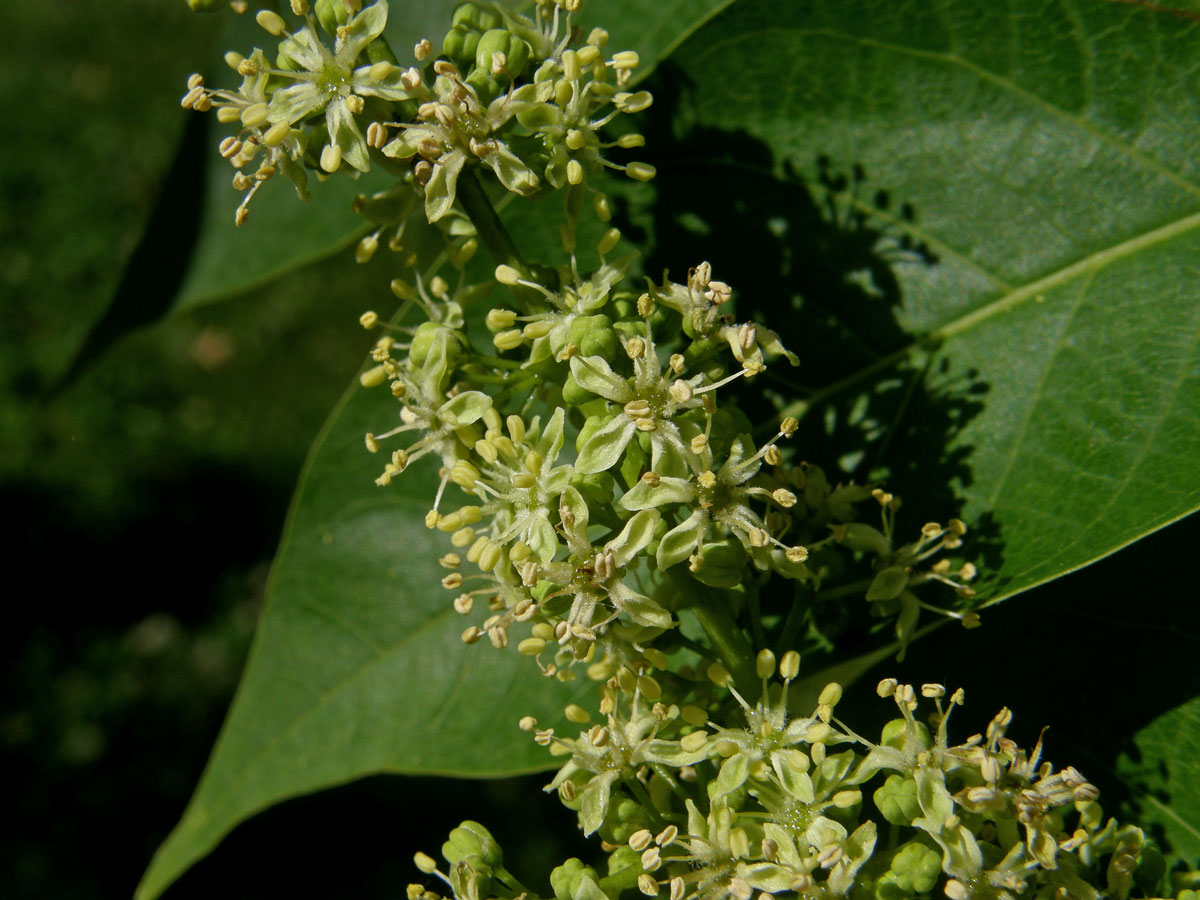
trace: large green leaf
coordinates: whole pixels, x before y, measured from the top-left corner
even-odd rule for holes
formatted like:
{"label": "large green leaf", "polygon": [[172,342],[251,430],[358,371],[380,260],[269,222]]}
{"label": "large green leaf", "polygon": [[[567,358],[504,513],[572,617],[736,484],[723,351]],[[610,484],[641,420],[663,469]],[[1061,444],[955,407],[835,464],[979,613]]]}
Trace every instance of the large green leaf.
{"label": "large green leaf", "polygon": [[878,441],[866,457],[845,456],[844,468],[861,476],[881,462],[914,496],[946,494],[937,515],[961,514],[985,539],[983,596],[996,601],[1087,564],[1200,506],[1200,296],[1194,272],[1200,253],[1200,97],[1194,89],[1200,26],[1189,20],[1113,3],[1023,0],[1007,3],[868,0],[853,4],[743,0],[726,8],[679,47],[658,78],[660,105],[672,104],[674,142],[659,158],[658,197],[643,221],[658,232],[657,262],[678,272],[705,257],[749,299],[799,322],[785,337],[801,352],[802,409],[824,434]]}
{"label": "large green leaf", "polygon": [[561,709],[587,689],[586,681],[566,686],[543,677],[527,658],[483,644],[466,648],[458,637],[468,623],[452,610],[453,593],[440,587],[438,557],[447,550],[445,536],[423,527],[436,474],[417,466],[383,490],[372,482],[383,461],[365,452],[362,435],[395,420],[398,405],[385,387],[370,391],[356,387],[347,393],[317,440],[303,474],[273,571],[267,602],[238,695],[199,786],[182,819],[156,855],[136,895],[143,900],[158,896],[181,872],[206,853],[241,820],[284,799],[374,773],[387,772],[492,777],[546,768],[547,753],[516,727],[519,717],[532,714],[548,725],[561,721]]}
{"label": "large green leaf", "polygon": [[1118,761],[1117,772],[1130,786],[1135,823],[1166,844],[1175,855],[1193,865],[1200,859],[1200,696],[1166,712],[1132,736],[1132,750]]}
{"label": "large green leaf", "polygon": [[[848,472],[884,467],[948,500],[951,478],[971,520],[990,538],[989,596],[1004,597],[1087,563],[1197,507],[1200,491],[1192,449],[1200,443],[1199,305],[1188,284],[1189,265],[1199,249],[1200,195],[1191,139],[1199,117],[1189,86],[1200,40],[1189,22],[1111,4],[861,2],[852,6],[743,0],[722,10],[676,50],[671,71],[659,71],[660,183],[655,207],[634,212],[635,223],[654,229],[659,263],[678,272],[706,257],[734,283],[801,315],[792,342],[809,345],[801,371],[810,415],[832,437],[882,438],[863,459],[842,458]],[[445,548],[420,526],[428,489],[410,474],[398,493],[378,494],[360,436],[393,413],[391,401],[353,391],[321,437],[296,502],[249,671],[208,771],[183,821],[157,857],[138,895],[151,898],[244,817],[278,800],[375,771],[494,773],[531,768],[543,762],[511,725],[521,712],[551,714],[567,700],[513,655],[461,649],[432,559]],[[672,236],[688,240],[687,255],[673,255]]]}

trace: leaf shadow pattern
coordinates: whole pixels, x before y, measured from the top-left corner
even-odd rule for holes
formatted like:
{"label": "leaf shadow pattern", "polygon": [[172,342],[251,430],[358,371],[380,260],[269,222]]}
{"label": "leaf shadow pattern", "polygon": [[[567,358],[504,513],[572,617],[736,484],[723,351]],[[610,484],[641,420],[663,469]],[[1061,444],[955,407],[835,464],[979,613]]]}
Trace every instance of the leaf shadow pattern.
{"label": "leaf shadow pattern", "polygon": [[[960,491],[972,483],[971,447],[955,440],[967,423],[982,410],[989,387],[975,371],[954,375],[935,347],[901,327],[902,291],[898,272],[902,267],[939,265],[938,256],[903,227],[917,220],[917,209],[873,183],[862,166],[821,156],[812,161],[776,160],[769,146],[751,135],[691,122],[687,80],[669,61],[660,65],[650,82],[657,114],[646,122],[646,147],[637,153],[658,168],[650,198],[635,191],[617,203],[618,225],[637,242],[652,248],[644,262],[645,272],[656,281],[665,270],[682,281],[685,267],[710,261],[714,277],[733,285],[737,315],[770,325],[801,360],[796,370],[780,360],[738,393],[736,401],[754,421],[775,424],[781,406],[800,397],[802,426],[793,441],[803,458],[823,468],[831,480],[881,483],[904,499],[896,535],[900,542],[916,539],[922,523],[955,517],[962,505]],[[972,522],[966,553],[982,571],[998,571],[1003,557],[998,525],[992,517]],[[896,353],[913,345],[914,353]]]}

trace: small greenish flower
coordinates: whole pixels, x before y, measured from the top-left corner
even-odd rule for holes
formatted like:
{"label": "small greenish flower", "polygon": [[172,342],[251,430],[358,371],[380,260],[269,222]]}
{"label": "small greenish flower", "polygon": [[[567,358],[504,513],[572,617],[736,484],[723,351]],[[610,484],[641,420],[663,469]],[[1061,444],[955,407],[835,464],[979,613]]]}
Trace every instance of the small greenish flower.
{"label": "small greenish flower", "polygon": [[618,348],[610,317],[600,314],[611,302],[613,289],[623,281],[638,255],[630,253],[612,262],[603,262],[587,279],[577,279],[573,284],[554,291],[527,279],[508,266],[497,267],[497,276],[500,283],[528,288],[541,293],[550,309],[520,315],[512,310],[496,309],[487,317],[488,328],[494,332],[493,342],[501,351],[511,351],[528,343],[528,357],[521,365],[526,368],[539,365],[548,360],[565,362],[575,355],[592,356],[601,351],[612,353]]}
{"label": "small greenish flower", "polygon": [[[630,518],[618,534],[597,548],[589,535],[590,514],[587,503],[573,486],[563,492],[559,507],[562,530],[569,552],[568,560],[542,565],[536,575],[558,587],[544,598],[543,605],[556,596],[570,596],[570,610],[563,619],[567,626],[561,641],[594,641],[607,625],[622,615],[638,625],[655,629],[666,629],[672,626],[671,616],[664,608],[626,584],[632,563],[653,538],[660,516],[656,510],[641,511]],[[612,607],[612,612],[598,622],[595,617],[597,608]]]}
{"label": "small greenish flower", "polygon": [[495,135],[511,118],[512,112],[504,96],[485,105],[454,65],[444,60],[433,64],[436,76],[432,87],[426,86],[418,69],[409,69],[402,77],[419,105],[417,121],[394,124],[400,133],[392,140],[380,139],[379,144],[384,155],[399,160],[414,160],[413,176],[424,189],[427,221],[436,222],[448,213],[456,200],[458,180],[467,164],[481,163],[489,167],[504,186],[513,193],[529,195],[537,191],[540,185],[538,175],[512,151],[507,143]]}
{"label": "small greenish flower", "polygon": [[798,358],[784,347],[777,333],[765,326],[748,322],[738,323],[721,309],[732,298],[733,290],[728,284],[712,279],[712,267],[707,261],[688,271],[687,285],[681,285],[665,279],[662,285],[652,289],[650,295],[655,302],[674,310],[682,316],[683,331],[696,342],[691,352],[695,354],[705,352],[715,347],[726,346],[740,366],[752,374],[765,368],[765,357],[784,356],[793,367],[799,364]]}
{"label": "small greenish flower", "polygon": [[491,539],[502,547],[520,541],[524,546],[513,561],[521,564],[530,554],[542,563],[549,563],[555,556],[560,543],[549,517],[569,485],[573,470],[571,464],[556,465],[564,442],[565,411],[559,407],[543,426],[537,416],[527,425],[517,416],[509,416],[507,436],[500,432],[498,415],[487,419],[487,432],[474,444],[472,458],[477,461],[450,473],[461,487],[481,498],[484,518],[490,518]]}
{"label": "small greenish flower", "polygon": [[267,117],[269,122],[293,125],[323,112],[329,141],[320,154],[320,166],[327,172],[336,171],[344,161],[360,171],[369,171],[368,145],[356,121],[356,116],[363,111],[364,99],[375,97],[390,101],[407,100],[411,95],[399,67],[385,60],[358,65],[360,58],[369,45],[383,34],[388,14],[387,0],[377,0],[336,29],[335,45],[331,51],[321,40],[317,23],[311,14],[306,14],[306,25],[295,32],[281,32],[285,37],[279,48],[280,59],[292,65],[271,74],[293,82],[276,90],[270,100]]}
{"label": "small greenish flower", "polygon": [[627,703],[627,712],[621,712],[620,691],[610,688],[606,724],[593,726],[575,739],[561,738],[550,731],[538,732],[539,742],[556,747],[557,752],[571,754],[571,758],[559,771],[546,790],[559,790],[565,783],[582,784],[579,822],[585,834],[595,833],[605,821],[617,787],[623,780],[632,779],[641,767],[655,764],[676,767],[694,765],[707,757],[709,751],[706,744],[684,748],[679,741],[658,738],[659,730],[675,722],[679,714],[647,700],[644,693],[659,686],[646,676],[637,678],[626,668],[623,674],[635,688]]}
{"label": "small greenish flower", "polygon": [[[734,534],[760,569],[783,568],[789,577],[803,577],[803,564],[808,552],[802,547],[789,547],[770,534],[762,517],[750,505],[751,500],[787,508],[795,503],[795,495],[781,486],[764,486],[753,482],[769,449],[784,435],[782,431],[770,442],[754,452],[748,435],[741,435],[731,443],[725,462],[715,470],[711,445],[707,440],[691,442],[684,456],[691,470],[691,477],[685,478],[648,473],[621,498],[621,506],[633,510],[679,504],[690,511],[686,518],[665,534],[659,543],[656,558],[659,568],[664,569],[690,558],[699,569],[706,542],[723,540],[727,534]],[[773,547],[781,551],[778,558],[770,553]]]}
{"label": "small greenish flower", "polygon": [[582,389],[618,405],[617,413],[600,427],[581,431],[577,469],[584,474],[600,472],[616,466],[630,442],[638,433],[646,435],[651,445],[651,464],[654,471],[678,470],[689,452],[679,425],[673,420],[679,413],[702,408],[701,394],[717,385],[701,386],[705,376],[701,375],[686,380],[675,377],[669,368],[665,373],[654,348],[648,325],[643,336],[628,337],[622,342],[626,353],[632,360],[634,372],[633,378],[623,377],[614,371],[609,362],[601,357],[572,356],[570,360],[571,375]]}
{"label": "small greenish flower", "polygon": [[[270,35],[281,38],[274,66],[258,48],[247,57],[231,51],[224,59],[244,79],[238,90],[209,90],[199,75],[190,76],[182,106],[202,112],[215,108],[221,123],[239,123],[240,132],[221,141],[220,152],[239,170],[233,184],[247,193],[234,218],[239,225],[246,219],[248,203],[259,185],[281,171],[294,182],[302,199],[308,199],[305,171],[302,161],[311,148],[326,172],[336,171],[344,160],[360,172],[369,169],[368,145],[355,118],[363,112],[366,99],[397,101],[410,97],[400,69],[383,57],[391,56],[390,51],[374,53],[375,48],[384,46],[382,35],[388,13],[387,0],[380,0],[335,27],[335,44],[332,50],[321,41],[317,22],[306,3],[292,3],[294,10],[304,15],[305,25],[292,33],[283,17],[269,10],[260,11],[256,20]],[[239,171],[262,154],[262,161],[252,177]],[[325,122],[318,128],[310,127],[313,119],[323,113]],[[311,147],[315,135],[320,135],[320,147]]]}

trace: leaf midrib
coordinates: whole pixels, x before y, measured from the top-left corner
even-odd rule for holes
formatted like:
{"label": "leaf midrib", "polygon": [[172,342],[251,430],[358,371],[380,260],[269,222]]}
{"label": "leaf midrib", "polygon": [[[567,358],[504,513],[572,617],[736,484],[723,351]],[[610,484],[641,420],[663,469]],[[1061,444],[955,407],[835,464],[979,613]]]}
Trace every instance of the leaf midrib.
{"label": "leaf midrib", "polygon": [[810,408],[902,360],[918,349],[935,345],[972,329],[982,323],[1033,299],[1079,276],[1093,274],[1116,261],[1186,233],[1200,226],[1200,211],[1164,226],[1159,227],[1099,251],[1014,290],[931,331],[843,379],[814,393],[811,397],[793,404],[785,414],[795,414],[795,408]]}

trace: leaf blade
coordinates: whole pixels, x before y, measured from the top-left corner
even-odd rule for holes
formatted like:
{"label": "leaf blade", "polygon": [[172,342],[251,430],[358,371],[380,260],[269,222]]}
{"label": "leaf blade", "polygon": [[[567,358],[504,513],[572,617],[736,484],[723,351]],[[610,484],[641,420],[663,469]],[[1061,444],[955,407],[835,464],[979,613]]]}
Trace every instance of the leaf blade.
{"label": "leaf blade", "polygon": [[[1199,247],[1200,191],[1190,140],[1200,114],[1183,72],[1171,68],[1198,45],[1195,23],[1102,5],[1063,3],[1050,13],[1031,1],[996,10],[981,4],[864,4],[853,13],[812,3],[777,5],[744,0],[727,7],[679,48],[675,129],[690,152],[689,135],[738,140],[738,151],[709,162],[727,181],[757,175],[803,185],[807,201],[826,218],[834,242],[858,239],[859,263],[898,306],[885,326],[861,331],[853,363],[831,360],[808,400],[788,411],[845,410],[883,383],[926,367],[936,373],[919,388],[930,395],[970,379],[982,383],[989,399],[937,449],[946,457],[959,456],[958,495],[970,520],[991,515],[1002,533],[1004,560],[983,584],[993,602],[1080,567],[1200,507],[1194,456],[1186,450],[1200,440],[1200,321],[1186,263]],[[890,251],[924,248],[935,260],[882,261],[877,246]],[[1119,490],[1097,490],[1121,464],[1131,467]],[[659,158],[660,179],[695,160],[680,160]],[[1128,99],[1134,85],[1141,101],[1152,77],[1159,79],[1150,104]],[[890,457],[902,458],[906,442],[888,437]],[[915,428],[898,409],[891,433]],[[1083,403],[1093,385],[1107,392],[1097,402]],[[813,286],[798,276],[791,288],[802,294]],[[834,170],[853,161],[852,178]],[[853,311],[840,325],[854,331]]]}
{"label": "leaf blade", "polygon": [[272,575],[268,600],[237,697],[197,791],[178,826],[157,853],[135,895],[141,900],[156,897],[194,862],[209,852],[238,822],[282,800],[379,772],[490,777],[536,771],[547,767],[545,751],[516,729],[518,717],[531,713],[550,725],[561,719],[562,707],[588,689],[548,680],[516,653],[462,645],[447,596],[437,585],[444,535],[423,528],[429,473],[415,469],[384,490],[371,482],[377,459],[366,454],[359,435],[395,411],[396,403],[385,390],[372,394],[355,384],[346,394],[315,443],[293,504]]}

